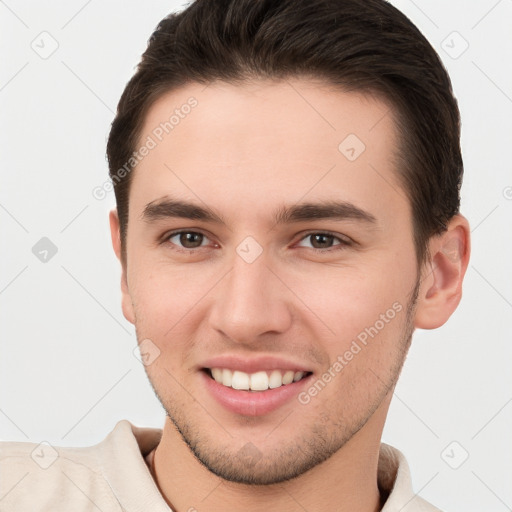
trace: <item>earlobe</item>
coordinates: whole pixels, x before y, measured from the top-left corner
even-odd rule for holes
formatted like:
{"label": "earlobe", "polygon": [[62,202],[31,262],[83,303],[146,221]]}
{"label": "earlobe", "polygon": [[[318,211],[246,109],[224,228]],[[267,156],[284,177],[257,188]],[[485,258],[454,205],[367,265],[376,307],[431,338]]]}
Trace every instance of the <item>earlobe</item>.
{"label": "earlobe", "polygon": [[430,260],[423,268],[415,318],[415,327],[423,329],[434,329],[443,325],[457,308],[462,296],[462,283],[468,265],[470,253],[470,231],[468,221],[458,213],[450,222],[446,231],[430,241]]}
{"label": "earlobe", "polygon": [[122,308],[123,314],[128,321],[133,324],[135,323],[135,318],[131,296],[129,292],[127,277],[127,266],[125,261],[123,261],[122,252],[122,244],[120,234],[120,225],[116,208],[110,211],[109,217],[112,245],[116,256],[121,264],[121,281],[122,303]]}

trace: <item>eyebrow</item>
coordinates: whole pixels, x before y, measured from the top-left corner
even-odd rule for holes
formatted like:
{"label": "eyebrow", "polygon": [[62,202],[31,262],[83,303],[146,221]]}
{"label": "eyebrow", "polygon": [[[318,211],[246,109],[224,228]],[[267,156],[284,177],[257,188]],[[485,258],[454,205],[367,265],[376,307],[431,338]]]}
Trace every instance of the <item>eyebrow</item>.
{"label": "eyebrow", "polygon": [[199,220],[207,222],[211,222],[221,224],[225,224],[224,220],[211,209],[205,206],[200,206],[186,201],[164,198],[159,200],[153,201],[146,205],[141,217],[144,222],[150,222],[167,218],[187,218],[193,220]]}
{"label": "eyebrow", "polygon": [[[274,225],[278,225],[323,219],[342,220],[355,220],[371,225],[378,226],[377,218],[372,214],[347,201],[330,201],[310,202],[281,206],[274,213]],[[167,218],[184,218],[226,225],[224,219],[211,208],[185,201],[166,197],[147,204],[141,216],[142,220],[148,223]]]}
{"label": "eyebrow", "polygon": [[360,208],[349,202],[343,201],[323,201],[312,203],[301,203],[291,206],[284,206],[278,209],[275,215],[275,224],[281,224],[299,222],[320,219],[347,220],[354,220],[361,221],[365,223],[377,225],[377,220],[374,215]]}

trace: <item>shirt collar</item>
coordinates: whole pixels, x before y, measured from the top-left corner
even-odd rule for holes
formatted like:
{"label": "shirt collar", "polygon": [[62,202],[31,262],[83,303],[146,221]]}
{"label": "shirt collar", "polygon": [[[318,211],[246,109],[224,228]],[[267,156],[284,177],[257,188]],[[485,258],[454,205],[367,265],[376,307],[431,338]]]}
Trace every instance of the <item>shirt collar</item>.
{"label": "shirt collar", "polygon": [[[162,429],[135,426],[127,420],[120,420],[114,429],[99,446],[101,459],[100,463],[104,476],[120,503],[127,512],[172,512],[160,493],[146,463],[145,458],[160,442],[162,435]],[[377,476],[379,489],[387,498],[381,512],[392,512],[413,510],[429,510],[436,511],[435,507],[418,508],[418,502],[427,504],[413,493],[409,466],[404,456],[398,449],[381,442]],[[130,468],[130,473],[135,474],[138,485],[133,485],[133,478],[127,478],[123,468]]]}

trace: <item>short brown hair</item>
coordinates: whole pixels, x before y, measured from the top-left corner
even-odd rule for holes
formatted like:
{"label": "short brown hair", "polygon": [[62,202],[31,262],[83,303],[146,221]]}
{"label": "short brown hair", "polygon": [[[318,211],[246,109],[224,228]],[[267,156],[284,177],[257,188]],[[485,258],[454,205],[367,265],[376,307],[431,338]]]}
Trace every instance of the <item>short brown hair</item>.
{"label": "short brown hair", "polygon": [[151,37],[136,72],[127,85],[121,97],[108,139],[107,150],[110,177],[114,182],[124,261],[128,218],[128,200],[132,173],[124,171],[122,181],[116,173],[126,166],[135,150],[146,113],[152,104],[163,94],[191,82],[208,83],[218,80],[236,84],[254,78],[284,79],[294,77],[312,77],[323,80],[346,91],[360,91],[381,96],[393,106],[400,148],[396,148],[398,179],[411,203],[416,254],[419,266],[428,258],[428,240],[434,235],[444,232],[448,222],[459,210],[463,166],[460,148],[460,115],[449,77],[438,55],[423,35],[405,15],[384,0],[196,0],[183,11],[171,14],[162,20]]}

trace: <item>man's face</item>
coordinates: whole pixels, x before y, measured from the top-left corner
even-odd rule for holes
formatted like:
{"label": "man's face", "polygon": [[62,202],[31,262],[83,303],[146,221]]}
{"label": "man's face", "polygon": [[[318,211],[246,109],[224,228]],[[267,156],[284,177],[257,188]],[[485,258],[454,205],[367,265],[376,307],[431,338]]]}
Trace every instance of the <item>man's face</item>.
{"label": "man's face", "polygon": [[[397,180],[392,156],[397,146],[393,121],[385,103],[357,93],[345,93],[296,79],[288,82],[255,82],[241,86],[218,83],[205,86],[192,84],[167,94],[152,106],[145,120],[139,147],[152,139],[156,144],[135,168],[130,192],[123,311],[135,325],[139,343],[144,341],[153,361],[145,368],[154,389],[171,421],[165,428],[176,428],[198,458],[213,472],[229,480],[251,483],[274,483],[299,475],[334,454],[358,432],[368,428],[377,413],[383,419],[414,328],[414,298],[418,281],[410,205]],[[178,108],[180,114],[172,129],[161,129]],[[193,108],[181,108],[191,96],[198,102]],[[174,203],[188,203],[198,211]],[[213,214],[209,217],[198,213],[199,209]],[[244,390],[249,385],[259,390]]]}

